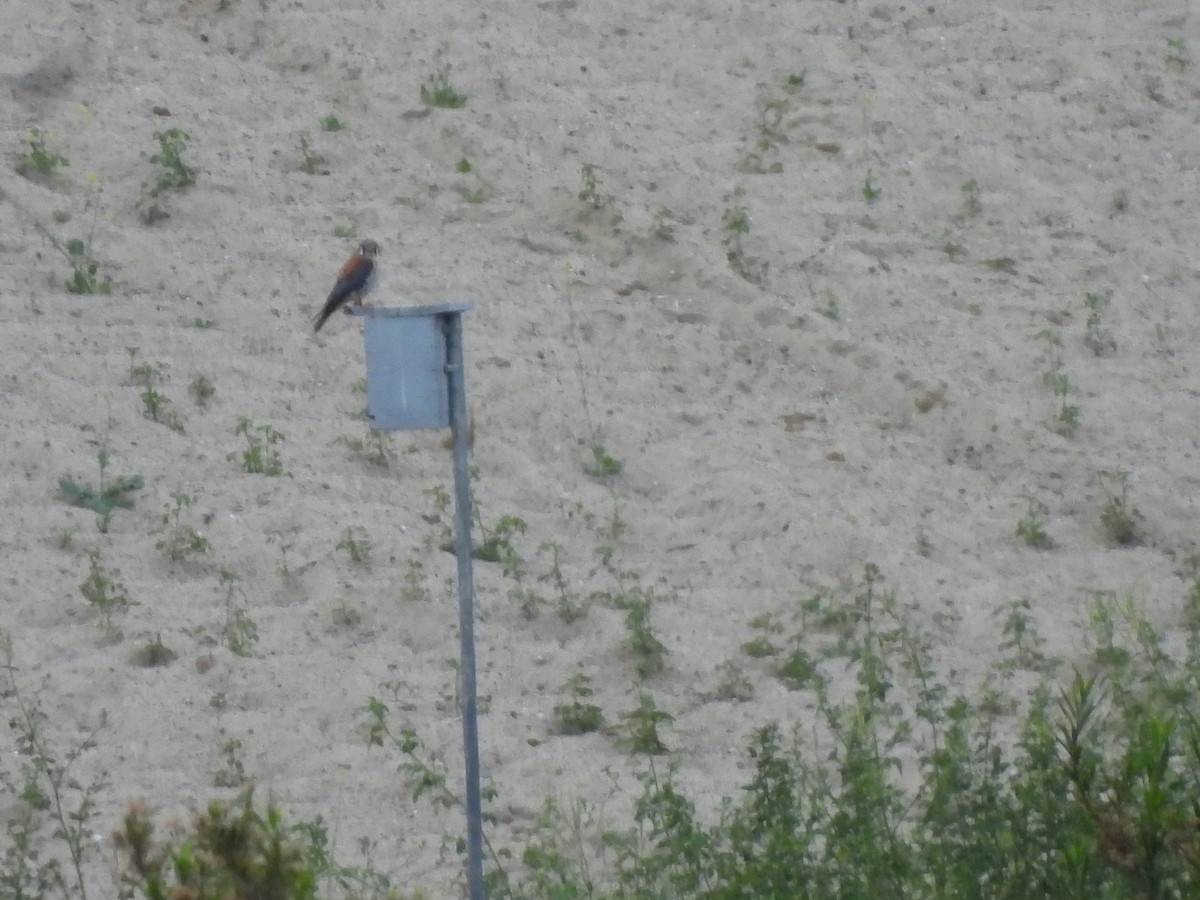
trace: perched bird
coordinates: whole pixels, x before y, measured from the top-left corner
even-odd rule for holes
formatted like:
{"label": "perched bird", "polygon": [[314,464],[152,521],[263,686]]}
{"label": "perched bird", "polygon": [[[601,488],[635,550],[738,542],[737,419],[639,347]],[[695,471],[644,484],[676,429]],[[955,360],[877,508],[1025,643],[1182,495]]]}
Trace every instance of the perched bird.
{"label": "perched bird", "polygon": [[367,239],[362,241],[357,252],[346,261],[338,273],[336,282],[323,307],[313,320],[314,331],[319,331],[331,315],[348,301],[360,306],[364,294],[370,291],[376,279],[377,269],[375,258],[379,252],[379,245],[375,240]]}

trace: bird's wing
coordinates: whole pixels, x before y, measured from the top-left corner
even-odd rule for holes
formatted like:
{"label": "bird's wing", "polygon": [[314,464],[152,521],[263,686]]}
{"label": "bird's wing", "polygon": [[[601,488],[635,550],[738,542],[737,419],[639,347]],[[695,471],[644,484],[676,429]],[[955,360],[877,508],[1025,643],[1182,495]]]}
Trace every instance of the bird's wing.
{"label": "bird's wing", "polygon": [[357,253],[345,263],[339,272],[337,280],[322,309],[314,319],[314,330],[319,330],[326,321],[352,294],[366,286],[374,267],[374,260]]}

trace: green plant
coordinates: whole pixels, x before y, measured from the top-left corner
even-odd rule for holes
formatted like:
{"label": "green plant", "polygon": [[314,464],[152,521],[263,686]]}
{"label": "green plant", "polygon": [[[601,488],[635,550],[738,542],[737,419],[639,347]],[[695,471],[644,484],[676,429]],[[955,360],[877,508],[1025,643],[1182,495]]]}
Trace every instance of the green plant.
{"label": "green plant", "polygon": [[790,87],[803,87],[806,80],[806,72],[802,72],[796,73],[790,73],[785,80],[786,85]]}
{"label": "green plant", "polygon": [[1001,650],[1008,654],[1008,658],[1003,665],[1007,670],[1022,669],[1033,671],[1042,671],[1048,667],[1049,662],[1042,650],[1047,641],[1037,632],[1031,614],[1031,602],[1026,598],[1022,598],[997,611],[996,615],[1003,617]]}
{"label": "green plant", "polygon": [[222,597],[224,612],[224,620],[220,631],[219,642],[228,648],[234,654],[241,657],[250,657],[259,637],[256,623],[250,617],[247,611],[247,598],[240,586],[236,575],[227,569],[221,569],[218,574],[218,594]]}
{"label": "green plant", "polygon": [[452,109],[460,108],[465,105],[468,99],[467,95],[459,92],[452,84],[450,80],[451,65],[443,62],[426,80],[420,87],[420,99],[426,105],[432,107]]}
{"label": "green plant", "polygon": [[593,443],[591,447],[593,462],[584,466],[585,473],[596,478],[602,478],[614,476],[620,474],[623,469],[623,464],[608,453],[604,445],[599,443]]}
{"label": "green plant", "polygon": [[1016,260],[1010,257],[995,257],[982,260],[982,264],[993,271],[1008,274],[1015,274],[1017,270]]}
{"label": "green plant", "polygon": [[203,900],[314,900],[317,896],[317,874],[312,866],[310,844],[305,838],[306,832],[286,823],[280,810],[270,803],[262,813],[253,807],[252,788],[245,788],[235,801],[211,801],[205,810],[194,815],[189,828],[174,825],[167,843],[159,839],[147,808],[139,804],[129,806],[115,839],[125,859],[121,874],[122,897],[162,900],[169,898]]}
{"label": "green plant", "polygon": [[744,246],[744,237],[750,233],[752,220],[744,199],[745,190],[739,187],[725,195],[724,201],[728,204],[722,216],[722,223],[725,233],[723,244],[726,249],[727,260],[734,272],[748,282],[761,286],[766,282],[768,264],[763,260],[747,255]]}
{"label": "green plant", "polygon": [[764,100],[759,109],[759,118],[756,135],[752,148],[744,154],[737,170],[747,174],[777,174],[783,171],[782,161],[771,156],[777,155],[778,143],[785,143],[789,140],[784,124],[784,118],[790,107],[790,100],[785,97]]}
{"label": "green plant", "polygon": [[222,767],[213,774],[213,786],[231,788],[242,788],[251,781],[246,775],[241,755],[243,745],[241,740],[229,737],[222,745],[220,750],[223,763]]}
{"label": "green plant", "polygon": [[331,613],[331,618],[335,626],[343,628],[356,628],[362,624],[363,616],[361,609],[350,606],[345,600],[341,600],[334,607]]}
{"label": "green plant", "polygon": [[193,527],[183,521],[185,512],[191,506],[192,498],[184,493],[172,494],[171,501],[166,504],[156,533],[163,535],[156,543],[156,548],[167,555],[173,561],[179,561],[190,555],[205,554],[210,548],[208,540]]}
{"label": "green plant", "polygon": [[837,298],[831,289],[826,291],[826,302],[824,306],[818,307],[817,312],[823,316],[833,321],[840,321],[841,312],[841,308]]}
{"label": "green plant", "polygon": [[413,728],[403,727],[398,734],[393,732],[389,723],[390,707],[379,698],[371,696],[359,711],[367,716],[364,729],[368,747],[391,747],[400,752],[403,760],[399,769],[408,776],[412,787],[411,799],[415,802],[427,794],[435,805],[441,808],[453,808],[461,805],[459,798],[448,788],[445,762],[440,753],[428,751]]}
{"label": "green plant", "polygon": [[162,131],[152,134],[159,146],[158,151],[150,156],[149,161],[156,168],[151,182],[145,186],[138,204],[139,217],[143,223],[150,225],[170,216],[159,200],[167,191],[180,190],[195,184],[198,172],[184,162],[183,155],[186,151],[189,135],[177,128]]}
{"label": "green plant", "polygon": [[458,161],[455,166],[456,171],[461,174],[466,174],[471,172],[473,167],[470,161],[466,157],[462,157]]}
{"label": "green plant", "polygon": [[347,526],[335,549],[346,551],[352,562],[359,565],[367,565],[370,560],[370,555],[372,546],[365,529],[360,526]]}
{"label": "green plant", "polygon": [[793,689],[813,688],[818,690],[824,686],[825,680],[817,667],[817,662],[804,647],[805,639],[804,634],[796,634],[789,641],[791,648],[779,663],[776,674],[787,686]]}
{"label": "green plant", "polygon": [[[84,870],[85,861],[97,850],[91,823],[98,813],[96,798],[106,785],[102,774],[85,783],[76,766],[96,745],[96,735],[107,722],[107,714],[101,710],[98,725],[63,753],[58,752],[47,733],[49,720],[38,693],[28,698],[19,685],[11,633],[0,629],[0,668],[4,672],[0,685],[0,701],[8,708],[6,718],[13,737],[12,752],[4,755],[14,761],[16,770],[11,776],[7,759],[0,767],[0,784],[6,797],[3,827],[7,840],[0,863],[0,895],[8,900],[33,900],[54,895],[88,900],[88,882]],[[50,847],[53,840],[61,850]]]}
{"label": "green plant", "polygon": [[580,673],[573,676],[562,687],[570,696],[570,702],[554,706],[554,715],[558,733],[565,735],[577,735],[595,732],[604,727],[603,713],[599,706],[589,702],[584,702],[594,694],[589,677]]}
{"label": "green plant", "polygon": [[345,446],[361,456],[364,461],[373,466],[385,469],[391,469],[396,463],[398,458],[395,450],[393,437],[391,432],[373,429],[368,429],[364,438],[355,438],[344,436],[337,437],[336,442]]}
{"label": "green plant", "polygon": [[130,597],[124,584],[120,579],[120,571],[115,569],[105,569],[101,564],[101,555],[99,550],[88,551],[89,563],[89,573],[80,586],[80,592],[90,605],[99,612],[104,629],[111,634],[115,634],[112,621],[114,614],[125,611],[136,604]]}
{"label": "green plant", "polygon": [[269,425],[255,425],[247,417],[240,417],[234,432],[235,436],[243,436],[248,446],[240,453],[232,452],[226,456],[231,461],[240,459],[243,470],[248,473],[270,476],[280,476],[289,474],[284,469],[282,459],[276,446],[284,440],[284,435]]}
{"label": "green plant", "polygon": [[963,195],[966,214],[972,216],[980,214],[983,210],[980,187],[978,183],[974,178],[961,185],[960,189]]}
{"label": "green plant", "polygon": [[1028,496],[1026,514],[1018,521],[1015,531],[1016,537],[1024,541],[1027,546],[1036,549],[1050,549],[1053,545],[1053,541],[1045,530],[1045,518],[1048,513],[1047,506]]}
{"label": "green plant", "polygon": [[659,728],[674,721],[674,717],[667,713],[658,709],[652,695],[645,691],[640,691],[638,707],[621,716],[623,724],[621,736],[618,740],[619,745],[635,754],[658,755],[670,752],[662,741],[658,732]]}
{"label": "green plant", "polygon": [[534,619],[543,606],[553,606],[560,620],[568,625],[587,616],[593,597],[580,595],[574,588],[564,569],[563,562],[564,546],[556,542],[548,541],[539,545],[537,552],[538,557],[548,555],[550,559],[547,570],[537,576],[537,583],[551,585],[554,590],[554,597],[547,597],[531,588],[521,586],[524,570],[520,565],[510,567],[508,572],[519,584],[509,592],[510,598],[517,600],[526,619]]}
{"label": "green plant", "polygon": [[[513,538],[527,531],[526,523],[518,517],[504,514],[490,530],[485,528],[482,521],[478,521],[483,540],[472,552],[473,557],[481,561],[499,563],[503,565],[505,574],[510,574],[519,568],[523,561],[513,543]],[[478,513],[478,505],[473,502],[472,506]]]}
{"label": "green plant", "polygon": [[[1128,472],[1100,472],[1097,476],[1101,486],[1109,498],[1101,510],[1100,519],[1105,532],[1114,543],[1121,546],[1130,546],[1141,542],[1141,527],[1144,517],[1140,510],[1128,501]],[[1114,483],[1119,487],[1119,493],[1115,493],[1109,486]]]}
{"label": "green plant", "polygon": [[775,616],[769,613],[765,613],[752,619],[749,624],[752,629],[759,632],[758,636],[742,644],[741,649],[746,655],[756,659],[777,655],[782,649],[771,640],[771,636],[782,633],[783,627]]}
{"label": "green plant", "polygon": [[158,168],[150,190],[150,196],[157,196],[167,190],[180,189],[196,184],[197,172],[183,161],[183,154],[186,150],[189,136],[177,127],[160,132],[156,132],[152,135],[159,145],[159,150],[149,158],[150,163]]}
{"label": "green plant", "polygon": [[152,387],[148,387],[140,394],[143,404],[143,416],[152,421],[165,426],[178,433],[183,434],[185,430],[183,417],[173,408],[172,401]]}
{"label": "green plant", "polygon": [[343,130],[346,126],[335,114],[328,114],[321,119],[321,130],[327,132],[337,132]]}
{"label": "green plant", "polygon": [[734,660],[728,659],[716,668],[720,678],[716,688],[716,696],[719,700],[742,702],[747,702],[754,698],[754,686],[742,667]]}
{"label": "green plant", "polygon": [[352,223],[335,225],[333,231],[334,236],[344,239],[353,238],[357,236],[358,232],[358,226]]}
{"label": "green plant", "polygon": [[635,587],[611,597],[612,606],[625,612],[625,623],[629,638],[629,645],[637,659],[635,669],[640,679],[645,679],[664,670],[667,648],[653,632],[650,617],[652,607],[657,598],[639,588]]}
{"label": "green plant", "polygon": [[869,170],[862,187],[861,192],[868,205],[873,205],[883,194],[882,188],[873,183],[873,172]]}
{"label": "green plant", "polygon": [[591,163],[584,162],[581,167],[581,189],[577,198],[594,210],[602,209],[610,203],[613,199],[612,195],[601,192],[599,180],[597,175],[598,167]]}
{"label": "green plant", "polygon": [[1117,349],[1115,337],[1110,330],[1106,328],[1103,322],[1103,315],[1107,312],[1111,298],[1111,292],[1089,292],[1085,294],[1084,304],[1088,311],[1084,341],[1086,346],[1097,356],[1107,356],[1115,353]]}
{"label": "green plant", "polygon": [[655,213],[651,230],[652,236],[661,241],[668,243],[674,242],[676,237],[673,221],[673,214],[669,209],[663,208]]}
{"label": "green plant", "polygon": [[311,144],[307,132],[300,132],[297,137],[299,150],[301,155],[301,170],[307,174],[328,174],[328,170],[323,169],[327,161],[325,157],[316,151]]}
{"label": "green plant", "polygon": [[68,477],[59,478],[59,488],[68,501],[74,505],[90,509],[99,516],[98,526],[101,533],[106,533],[112,513],[117,509],[133,509],[134,500],[128,495],[144,486],[143,479],[138,475],[121,477],[109,482],[105,477],[110,460],[107,433],[97,454],[99,473],[99,486],[94,489],[80,484]]}
{"label": "green plant", "polygon": [[409,558],[405,563],[404,586],[401,592],[403,599],[410,601],[427,601],[431,599],[426,580],[423,564],[418,560]]}
{"label": "green plant", "polygon": [[1042,377],[1043,384],[1048,387],[1058,400],[1058,409],[1055,418],[1050,424],[1051,429],[1063,437],[1071,437],[1080,425],[1081,411],[1078,405],[1068,403],[1067,399],[1074,388],[1064,370],[1061,353],[1062,341],[1059,333],[1045,328],[1035,336],[1045,341],[1047,368]]}
{"label": "green plant", "polygon": [[935,548],[931,537],[927,529],[923,526],[918,528],[915,543],[915,548],[919,556],[927,559],[932,558]]}
{"label": "green plant", "polygon": [[156,633],[155,637],[149,640],[134,653],[133,660],[136,665],[145,668],[161,667],[168,665],[177,658],[178,654],[164,643],[160,633]]}
{"label": "green plant", "polygon": [[189,386],[189,393],[193,398],[196,404],[202,408],[206,406],[211,399],[215,396],[216,390],[211,380],[206,375],[196,375],[192,380]]}
{"label": "green plant", "polygon": [[[640,762],[629,824],[597,826],[581,803],[547,802],[523,845],[494,860],[489,883],[493,896],[542,900],[700,897],[716,900],[740,898],[1062,898],[1066,900],[1181,900],[1192,897],[1197,882],[1200,770],[1200,725],[1196,721],[1194,688],[1200,661],[1193,649],[1178,659],[1166,657],[1164,638],[1143,619],[1128,621],[1134,639],[1121,670],[1102,680],[1077,677],[1060,688],[1042,675],[1004,696],[990,677],[982,685],[964,684],[959,673],[934,669],[927,640],[904,620],[893,595],[879,590],[883,575],[868,564],[862,588],[847,602],[805,602],[805,613],[831,622],[838,611],[838,646],[832,648],[848,675],[844,692],[816,691],[819,727],[760,726],[745,746],[746,772],[735,795],[721,799],[715,822],[706,823],[669,765],[663,773],[653,759]],[[652,698],[643,697],[635,721],[625,720],[624,735],[638,733],[643,753],[664,752],[661,738],[643,724],[660,725]],[[1027,629],[1015,639],[1033,649]],[[719,805],[702,793],[705,806]]]}
{"label": "green plant", "polygon": [[98,277],[99,265],[92,256],[90,250],[91,242],[90,235],[88,240],[71,239],[64,244],[72,270],[72,277],[66,283],[68,291],[75,294],[94,294],[107,295],[111,293],[113,285],[111,279]]}
{"label": "green plant", "polygon": [[50,179],[57,173],[58,169],[69,166],[67,158],[47,148],[47,142],[51,135],[47,132],[34,128],[21,140],[28,148],[18,161],[16,168],[17,172],[27,178],[39,177],[43,179]]}
{"label": "green plant", "polygon": [[1167,38],[1166,41],[1169,49],[1165,59],[1166,63],[1173,66],[1182,71],[1190,65],[1191,59],[1189,49],[1186,40],[1180,36],[1176,38]]}

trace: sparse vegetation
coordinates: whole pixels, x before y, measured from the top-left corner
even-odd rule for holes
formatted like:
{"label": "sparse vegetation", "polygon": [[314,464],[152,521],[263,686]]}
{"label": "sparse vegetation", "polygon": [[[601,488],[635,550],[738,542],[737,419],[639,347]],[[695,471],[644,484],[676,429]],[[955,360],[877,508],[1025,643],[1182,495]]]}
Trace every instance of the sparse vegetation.
{"label": "sparse vegetation", "polygon": [[126,611],[135,604],[121,579],[119,570],[106,568],[102,564],[100,551],[93,550],[88,553],[89,567],[87,576],[81,584],[79,590],[84,598],[98,613],[104,629],[110,636],[117,637],[120,633],[114,628],[113,619],[116,614]]}
{"label": "sparse vegetation", "polygon": [[70,165],[66,157],[49,149],[47,143],[52,136],[47,132],[34,128],[21,141],[28,148],[18,161],[16,168],[18,173],[27,178],[38,178],[49,181],[57,174],[59,169]]}
{"label": "sparse vegetation", "polygon": [[353,563],[364,566],[369,564],[372,546],[371,542],[365,529],[360,526],[348,526],[344,530],[341,538],[335,548],[340,551],[345,551]]}
{"label": "sparse vegetation", "polygon": [[180,492],[172,495],[171,500],[164,507],[159,526],[156,530],[160,537],[155,546],[172,561],[177,562],[191,556],[203,554],[209,550],[209,541],[190,524],[185,521],[185,514],[192,502],[192,497],[185,493]]}
{"label": "sparse vegetation", "polygon": [[98,526],[101,533],[106,533],[113,513],[118,509],[133,509],[135,500],[129,495],[145,486],[142,477],[138,475],[120,477],[110,481],[106,475],[110,461],[107,431],[97,453],[99,476],[98,487],[94,489],[80,484],[68,477],[59,478],[59,488],[66,499],[74,505],[90,509],[99,516]]}
{"label": "sparse vegetation", "polygon": [[[1106,534],[1112,542],[1119,546],[1131,546],[1141,542],[1142,536],[1141,528],[1144,517],[1139,509],[1131,504],[1128,498],[1128,486],[1129,472],[1102,472],[1097,477],[1108,498],[1101,511],[1100,520]],[[1113,491],[1114,484],[1120,491]]]}
{"label": "sparse vegetation", "polygon": [[209,401],[215,396],[216,390],[214,385],[210,379],[203,374],[194,376],[189,386],[189,393],[197,405],[201,407],[206,407]]}
{"label": "sparse vegetation", "polygon": [[873,182],[873,172],[869,170],[864,180],[861,192],[868,205],[872,205],[882,196],[883,190]]}
{"label": "sparse vegetation", "polygon": [[658,708],[652,695],[645,691],[640,691],[638,704],[636,708],[622,715],[621,735],[618,740],[619,745],[633,754],[659,755],[671,752],[660,736],[659,728],[668,725],[674,721],[674,717]]}
{"label": "sparse vegetation", "polygon": [[245,438],[247,447],[239,453],[232,452],[226,457],[230,460],[239,460],[244,471],[251,474],[259,474],[269,476],[280,476],[287,475],[277,445],[284,440],[284,435],[269,425],[256,425],[247,418],[241,417],[233,433]]}
{"label": "sparse vegetation", "polygon": [[584,466],[584,471],[592,477],[603,478],[619,475],[623,469],[623,464],[609,454],[603,444],[593,443],[591,448],[593,463]]}
{"label": "sparse vegetation", "polygon": [[195,185],[198,172],[184,161],[189,135],[176,127],[152,134],[159,146],[158,151],[150,156],[149,162],[156,168],[151,182],[145,186],[139,204],[139,217],[144,224],[150,225],[167,218],[169,214],[160,200],[168,191],[177,191]]}
{"label": "sparse vegetation", "polygon": [[1086,346],[1097,356],[1109,356],[1116,352],[1117,346],[1114,334],[1105,326],[1104,317],[1111,302],[1111,292],[1089,292],[1085,294],[1084,305],[1088,312],[1084,340]]}
{"label": "sparse vegetation", "polygon": [[96,747],[96,736],[107,721],[107,712],[100,711],[98,724],[65,750],[52,741],[50,720],[42,705],[41,692],[28,696],[17,679],[18,670],[11,632],[0,629],[0,696],[12,739],[11,750],[0,763],[0,787],[4,787],[6,806],[3,827],[7,841],[0,862],[0,893],[7,900],[33,900],[51,896],[89,900],[88,881],[84,871],[85,862],[98,851],[93,835],[93,821],[98,813],[96,797],[106,785],[103,773],[89,779],[77,770],[80,760]]}
{"label": "sparse vegetation", "polygon": [[308,175],[321,174],[328,174],[328,170],[324,168],[327,162],[326,157],[318,153],[312,145],[307,132],[301,132],[297,134],[298,147],[301,158],[301,170]]}
{"label": "sparse vegetation", "polygon": [[581,167],[581,188],[578,195],[578,199],[585,203],[591,210],[599,210],[608,205],[613,199],[612,195],[601,191],[598,175],[598,167],[593,164],[585,162]]}
{"label": "sparse vegetation", "polygon": [[726,207],[721,221],[725,232],[724,244],[728,261],[734,272],[748,282],[761,286],[766,282],[768,265],[765,261],[748,255],[745,250],[744,239],[751,231],[751,217],[745,201],[745,191],[740,187],[725,196]]}
{"label": "sparse vegetation", "polygon": [[163,642],[161,633],[157,633],[154,637],[141,646],[135,653],[133,659],[134,664],[144,668],[155,668],[168,665],[178,657],[177,653]]}
{"label": "sparse vegetation", "polygon": [[1062,339],[1058,332],[1047,329],[1040,331],[1036,336],[1045,342],[1047,368],[1042,377],[1043,383],[1057,399],[1058,408],[1055,417],[1050,424],[1050,428],[1062,437],[1072,437],[1080,425],[1081,411],[1079,406],[1068,402],[1068,398],[1074,389],[1067,374],[1063,370],[1064,366],[1061,353]]}
{"label": "sparse vegetation", "polygon": [[1028,547],[1043,550],[1053,547],[1053,542],[1045,530],[1045,520],[1048,510],[1044,504],[1032,498],[1027,498],[1027,506],[1025,515],[1018,521],[1015,532],[1017,538],[1021,539]]}
{"label": "sparse vegetation", "polygon": [[604,726],[604,717],[601,708],[588,701],[594,694],[591,684],[591,679],[582,674],[576,674],[569,679],[563,688],[568,693],[570,701],[553,707],[557,732],[564,735],[579,735],[601,730]]}
{"label": "sparse vegetation", "polygon": [[980,214],[983,210],[980,186],[974,178],[962,184],[961,189],[964,199],[964,205],[966,214],[970,216],[975,216]]}
{"label": "sparse vegetation", "polygon": [[468,96],[455,88],[450,79],[451,64],[447,62],[442,62],[420,87],[420,97],[425,106],[449,109],[457,109],[463,107],[467,102]]}
{"label": "sparse vegetation", "polygon": [[219,641],[237,656],[246,657],[251,656],[259,637],[256,623],[250,617],[247,611],[247,598],[240,586],[236,575],[228,570],[222,569],[218,574],[218,593],[223,602],[224,618],[219,635]]}
{"label": "sparse vegetation", "polygon": [[1185,39],[1181,37],[1166,38],[1168,49],[1165,59],[1166,63],[1182,72],[1190,65],[1191,59],[1189,48]]}

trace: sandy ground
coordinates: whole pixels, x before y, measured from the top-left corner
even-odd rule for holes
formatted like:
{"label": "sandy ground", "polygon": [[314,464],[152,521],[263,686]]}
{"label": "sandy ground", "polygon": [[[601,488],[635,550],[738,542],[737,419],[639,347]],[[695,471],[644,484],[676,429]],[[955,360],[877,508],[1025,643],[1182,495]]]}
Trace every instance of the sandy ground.
{"label": "sandy ground", "polygon": [[[771,612],[793,632],[798,602],[819,592],[845,598],[871,561],[913,619],[936,634],[939,665],[971,685],[996,657],[1004,615],[1024,598],[1051,655],[1081,661],[1091,592],[1131,594],[1168,635],[1179,634],[1188,557],[1197,552],[1200,293],[1198,242],[1200,58],[1171,60],[1200,45],[1200,22],[1191,2],[715,2],[244,2],[130,1],[1,7],[0,396],[4,459],[0,624],[12,636],[23,685],[40,689],[49,734],[65,748],[108,718],[76,769],[84,781],[106,773],[95,830],[107,836],[130,798],[174,813],[230,791],[213,786],[226,740],[239,740],[245,770],[295,818],[323,817],[351,862],[362,841],[399,882],[451,897],[458,864],[440,837],[460,828],[459,814],[412,801],[396,755],[366,748],[359,708],[375,694],[459,775],[454,572],[427,490],[452,479],[441,433],[397,434],[391,466],[374,466],[350,445],[365,438],[361,321],[337,315],[317,338],[308,327],[356,233],[382,243],[381,305],[473,301],[465,322],[479,504],[485,525],[516,515],[529,527],[516,541],[535,589],[556,541],[571,592],[610,587],[593,569],[597,546],[659,598],[652,625],[670,653],[645,687],[676,721],[663,731],[688,789],[714,803],[743,780],[747,736],[766,722],[809,723],[814,701],[738,651],[754,617]],[[638,686],[621,612],[600,606],[570,625],[548,610],[528,621],[496,564],[476,564],[484,773],[498,786],[496,841],[518,843],[547,795],[619,804],[631,764],[611,735],[555,736],[552,713],[571,675],[587,675],[610,722],[636,705]],[[94,514],[62,500],[60,477],[96,484],[98,446],[108,441],[110,477],[141,474],[146,486],[101,534]],[[143,225],[137,205],[153,175],[154,131],[182,129],[197,184],[163,196],[167,220]],[[1140,546],[1115,548],[1100,527],[1104,471],[1128,471],[1129,499],[1146,517]],[[79,591],[94,551],[139,604],[114,618],[123,638],[107,635]],[[244,473],[237,463],[239,418],[277,429],[287,478]],[[193,499],[183,518],[210,542],[209,553],[173,563],[156,545],[163,510],[179,492]],[[68,266],[45,234],[87,238],[111,296],[67,293]],[[226,618],[221,570],[232,573],[259,638],[248,658],[211,644]],[[1081,416],[1073,436],[1056,434],[1045,330],[1060,336],[1059,364]],[[148,362],[186,431],[148,421],[131,367]],[[71,163],[50,178],[25,178],[14,171],[34,127]],[[1043,505],[1054,550],[1031,550],[1013,536],[1030,496]],[[428,110],[418,88],[445,65],[466,107]],[[755,691],[747,703],[718,699],[718,665],[738,659]],[[179,656],[170,666],[141,668],[133,656],[155,634]],[[584,471],[599,441],[624,468],[602,480]],[[1086,293],[1108,296],[1099,341],[1088,341]],[[337,547],[350,527],[373,545],[367,565]],[[580,198],[583,166],[594,166],[598,210]],[[107,850],[90,871],[101,892],[112,884]],[[217,389],[204,408],[188,395],[197,375]],[[301,133],[324,162],[302,171]],[[731,264],[730,217],[746,223]],[[331,113],[347,127],[321,131]]]}

